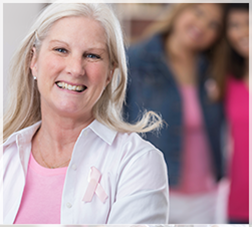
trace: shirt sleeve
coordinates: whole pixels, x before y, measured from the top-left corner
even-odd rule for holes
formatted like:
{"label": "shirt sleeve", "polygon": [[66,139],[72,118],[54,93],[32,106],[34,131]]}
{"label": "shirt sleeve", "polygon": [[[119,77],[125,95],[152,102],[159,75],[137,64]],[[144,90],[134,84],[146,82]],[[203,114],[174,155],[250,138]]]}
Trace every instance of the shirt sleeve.
{"label": "shirt sleeve", "polygon": [[127,165],[125,165],[119,177],[116,199],[112,206],[107,225],[108,224],[164,224],[168,223],[168,215],[169,211],[168,206],[168,181],[167,168],[162,153],[157,150],[153,149],[130,160]]}

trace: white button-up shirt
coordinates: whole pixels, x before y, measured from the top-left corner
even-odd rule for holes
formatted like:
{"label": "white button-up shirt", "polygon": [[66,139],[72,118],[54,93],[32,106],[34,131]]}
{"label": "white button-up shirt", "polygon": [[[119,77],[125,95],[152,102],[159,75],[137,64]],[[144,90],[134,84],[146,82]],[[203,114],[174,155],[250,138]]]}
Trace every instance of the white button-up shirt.
{"label": "white button-up shirt", "polygon": [[[168,187],[167,170],[162,153],[151,144],[143,139],[136,133],[119,133],[108,128],[95,119],[90,125],[82,130],[76,142],[72,153],[72,157],[66,174],[61,203],[61,224],[136,224],[140,223],[153,224],[163,224],[168,223]],[[12,134],[3,145],[3,202],[3,219],[4,224],[13,224],[20,205],[25,184],[26,176],[31,149],[31,141],[34,134],[42,122],[39,122],[35,124]],[[101,174],[100,185],[104,190],[108,197],[104,204],[95,193],[90,203],[82,200],[88,186],[88,178],[91,167],[95,167]]]}

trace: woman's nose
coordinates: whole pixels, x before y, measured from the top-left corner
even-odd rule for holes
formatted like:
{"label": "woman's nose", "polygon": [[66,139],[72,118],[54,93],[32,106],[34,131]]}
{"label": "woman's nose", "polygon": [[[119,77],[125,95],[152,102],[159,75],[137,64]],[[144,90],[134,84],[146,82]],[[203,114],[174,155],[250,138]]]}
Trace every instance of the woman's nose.
{"label": "woman's nose", "polygon": [[80,56],[70,56],[67,60],[67,69],[66,69],[68,73],[69,73],[73,76],[77,77],[82,76],[85,74],[85,69],[84,62],[82,56],[78,57]]}
{"label": "woman's nose", "polygon": [[199,20],[199,26],[202,32],[208,31],[207,30],[209,26],[209,20],[208,22],[207,18],[202,18],[204,19]]}

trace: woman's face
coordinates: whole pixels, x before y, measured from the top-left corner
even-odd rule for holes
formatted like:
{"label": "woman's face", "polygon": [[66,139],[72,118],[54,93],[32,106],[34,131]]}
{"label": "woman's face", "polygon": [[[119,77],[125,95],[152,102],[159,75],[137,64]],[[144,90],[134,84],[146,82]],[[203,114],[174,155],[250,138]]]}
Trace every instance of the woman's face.
{"label": "woman's face", "polygon": [[222,21],[223,11],[220,5],[211,3],[208,4],[206,3],[204,4],[193,4],[183,10],[178,16],[174,23],[173,28],[173,34],[175,34],[176,38],[180,43],[182,47],[195,51],[201,51],[206,49],[210,47],[214,42],[217,38],[220,32],[222,25]]}
{"label": "woman's face", "polygon": [[111,80],[113,71],[109,66],[109,57],[107,48],[105,31],[98,22],[88,18],[82,17],[66,17],[54,23],[52,27],[49,31],[47,36],[43,41],[38,55],[35,50],[30,67],[32,71],[33,75],[37,77],[38,88],[41,96],[41,111],[45,113],[56,112],[63,116],[82,119],[87,118],[92,118],[92,108],[99,99],[107,85]]}
{"label": "woman's face", "polygon": [[249,12],[245,10],[231,10],[228,15],[227,28],[227,37],[230,44],[242,57],[248,58],[249,54]]}

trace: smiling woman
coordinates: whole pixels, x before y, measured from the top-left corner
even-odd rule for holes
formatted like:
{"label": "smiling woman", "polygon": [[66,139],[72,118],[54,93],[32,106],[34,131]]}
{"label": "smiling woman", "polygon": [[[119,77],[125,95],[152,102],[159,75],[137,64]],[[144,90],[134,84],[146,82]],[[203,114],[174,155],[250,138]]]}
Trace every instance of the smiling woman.
{"label": "smiling woman", "polygon": [[120,24],[109,7],[105,4],[58,4],[54,3],[45,9],[34,24],[13,58],[11,90],[12,98],[4,119],[4,142],[3,147],[4,173],[3,186],[4,201],[0,201],[4,208],[4,224],[55,224],[142,223],[168,223],[168,192],[167,169],[161,152],[152,145],[141,138],[136,132],[142,133],[162,127],[162,119],[153,112],[147,112],[135,125],[124,122],[121,113],[124,100],[127,81],[127,71],[123,40]]}

